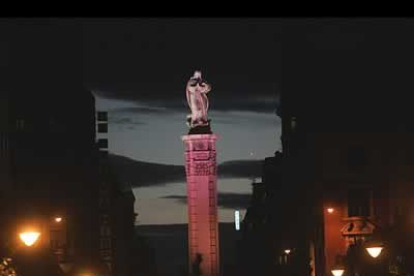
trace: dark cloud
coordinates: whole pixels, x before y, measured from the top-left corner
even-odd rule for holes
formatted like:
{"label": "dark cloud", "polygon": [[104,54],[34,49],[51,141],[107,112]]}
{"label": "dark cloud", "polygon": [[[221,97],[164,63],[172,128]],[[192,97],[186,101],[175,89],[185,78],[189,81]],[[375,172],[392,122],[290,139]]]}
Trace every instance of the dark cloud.
{"label": "dark cloud", "polygon": [[126,113],[131,113],[150,114],[161,114],[170,113],[170,111],[166,109],[168,108],[157,106],[152,106],[154,107],[148,106],[142,106],[138,107],[129,107],[119,108],[112,111],[111,113],[119,114]]}
{"label": "dark cloud", "polygon": [[[243,209],[248,208],[251,196],[250,194],[226,193],[218,193],[218,206],[222,208],[231,209]],[[174,199],[180,202],[180,203],[187,204],[187,196],[175,195],[171,195],[169,196],[165,196],[161,198],[172,199]]]}
{"label": "dark cloud", "polygon": [[[120,182],[127,183],[133,187],[144,187],[158,185],[166,185],[170,183],[185,182],[185,170],[184,166],[161,164],[138,161],[122,156],[110,154],[110,159],[118,176]],[[261,170],[262,162],[258,160],[240,160],[236,161],[230,161],[219,164],[218,169],[219,178],[255,178],[261,176]]]}
{"label": "dark cloud", "polygon": [[114,168],[120,182],[127,183],[133,187],[144,187],[158,185],[164,185],[176,182],[185,181],[185,171],[183,166],[169,165],[137,161],[129,158],[117,155],[110,155],[110,161]]}
{"label": "dark cloud", "polygon": [[258,160],[235,160],[221,163],[218,167],[218,171],[219,177],[226,178],[254,178],[262,176],[262,161]]}
{"label": "dark cloud", "polygon": [[146,123],[139,121],[138,121],[129,117],[119,117],[109,116],[109,123],[113,124],[124,125],[142,125]]}
{"label": "dark cloud", "polygon": [[[140,107],[130,107],[117,109],[116,112],[130,112],[144,114],[162,114],[174,112],[188,112],[189,108],[185,97],[185,90],[184,87],[182,92],[169,96],[163,95],[153,96],[156,98],[147,97],[143,96],[136,92],[133,97],[128,97],[129,94],[123,96],[122,92],[96,92],[97,95],[104,98],[131,101],[141,105]],[[208,96],[209,100],[210,110],[226,112],[237,111],[241,111],[263,113],[275,113],[277,106],[277,91],[268,95],[258,95],[257,97],[250,95],[235,95],[231,97],[227,95],[219,95],[220,92],[212,91]]]}

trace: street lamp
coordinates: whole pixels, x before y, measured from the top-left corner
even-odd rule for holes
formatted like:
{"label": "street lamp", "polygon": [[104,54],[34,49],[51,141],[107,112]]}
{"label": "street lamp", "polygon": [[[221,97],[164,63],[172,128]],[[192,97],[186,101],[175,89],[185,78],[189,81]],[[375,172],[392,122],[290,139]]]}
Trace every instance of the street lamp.
{"label": "street lamp", "polygon": [[375,259],[376,258],[379,256],[384,248],[384,246],[382,240],[381,240],[378,232],[374,233],[371,239],[365,243],[364,247],[370,256]]}
{"label": "street lamp", "polygon": [[372,258],[377,258],[381,253],[383,249],[383,247],[381,246],[370,246],[365,248],[369,254]]}
{"label": "street lamp", "polygon": [[336,269],[332,269],[331,272],[334,276],[342,276],[345,270],[342,268],[338,268]]}
{"label": "street lamp", "polygon": [[19,234],[20,239],[22,240],[25,245],[29,247],[36,243],[40,235],[40,233],[35,231],[26,231],[28,232],[23,232]]}

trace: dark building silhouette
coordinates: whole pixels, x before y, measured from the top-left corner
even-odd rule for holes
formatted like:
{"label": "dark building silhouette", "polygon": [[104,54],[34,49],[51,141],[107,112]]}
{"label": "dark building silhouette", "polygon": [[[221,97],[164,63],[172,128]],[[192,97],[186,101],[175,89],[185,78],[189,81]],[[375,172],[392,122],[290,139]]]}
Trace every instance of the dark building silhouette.
{"label": "dark building silhouette", "polygon": [[[299,234],[300,246],[304,248],[301,256],[303,265],[312,260],[316,275],[328,275],[335,262],[335,254],[348,255],[356,241],[370,240],[375,229],[384,233],[390,228],[397,229],[399,233],[410,232],[411,208],[407,201],[414,196],[410,183],[413,179],[409,163],[414,122],[409,114],[410,107],[409,94],[413,87],[409,77],[410,65],[414,57],[409,49],[413,43],[405,34],[413,30],[414,22],[407,20],[328,20],[308,20],[306,24],[289,25],[291,36],[285,38],[286,47],[296,45],[284,52],[284,76],[282,100],[283,150],[289,166],[286,171],[291,177],[282,180],[292,182],[305,197],[298,199],[297,204],[303,211],[299,216],[303,221],[303,235]],[[360,259],[359,273],[365,274],[369,261]],[[376,265],[383,268],[384,260],[378,260]],[[327,208],[334,208],[330,214]],[[389,243],[398,247],[395,241]],[[406,236],[408,245],[411,239]]]}
{"label": "dark building silhouette", "polygon": [[[283,42],[283,76],[281,106],[277,113],[282,119],[282,152],[277,158],[265,160],[262,189],[254,191],[252,205],[243,223],[254,225],[250,233],[246,232],[245,244],[253,243],[256,249],[247,248],[244,261],[258,266],[251,271],[261,271],[263,275],[330,275],[337,255],[343,256],[347,263],[347,273],[357,272],[361,275],[388,275],[388,262],[403,269],[412,271],[412,222],[413,177],[411,159],[414,122],[410,113],[412,102],[408,99],[413,86],[409,76],[412,72],[410,65],[414,58],[411,49],[414,42],[405,35],[414,29],[413,20],[359,19],[352,20],[330,19],[298,19],[285,22]],[[364,244],[379,234],[386,245],[384,252],[374,262],[364,250]],[[259,245],[263,235],[266,241]],[[258,203],[256,197],[265,198]],[[289,254],[284,253],[284,249],[290,249]],[[264,207],[265,211],[255,212]]]}
{"label": "dark building silhouette", "polygon": [[[40,230],[41,236],[37,246],[52,256],[43,260],[55,261],[55,268],[60,266],[59,274],[63,271],[74,274],[82,272],[98,273],[105,275],[131,275],[130,245],[133,239],[134,219],[133,203],[135,199],[130,189],[122,186],[110,172],[109,168],[102,170],[102,156],[96,134],[96,116],[94,95],[83,88],[81,25],[75,20],[54,20],[50,19],[28,20],[7,20],[3,26],[5,33],[1,43],[7,51],[8,64],[2,71],[5,81],[1,83],[0,112],[0,196],[5,204],[1,210],[3,230],[0,238],[1,244],[14,250],[19,245],[15,238],[18,231],[27,226],[35,227]],[[111,202],[107,213],[113,229],[102,228],[101,188],[103,182],[108,184],[108,197]],[[102,243],[111,244],[110,261],[102,255]],[[38,275],[26,262],[20,261],[21,268],[30,271],[34,275]],[[108,235],[108,240],[102,241],[100,233],[104,232]]]}

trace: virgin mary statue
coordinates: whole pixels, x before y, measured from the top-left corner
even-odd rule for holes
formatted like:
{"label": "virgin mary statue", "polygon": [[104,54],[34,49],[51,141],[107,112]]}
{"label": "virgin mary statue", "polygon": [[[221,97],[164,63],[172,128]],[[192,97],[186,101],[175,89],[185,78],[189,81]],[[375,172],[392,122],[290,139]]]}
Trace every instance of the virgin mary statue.
{"label": "virgin mary statue", "polygon": [[191,129],[198,126],[208,126],[209,122],[207,114],[209,104],[208,101],[207,94],[211,89],[211,85],[202,79],[201,72],[199,71],[195,71],[194,74],[187,83],[186,88],[186,95],[188,104],[192,113],[187,116],[187,123]]}

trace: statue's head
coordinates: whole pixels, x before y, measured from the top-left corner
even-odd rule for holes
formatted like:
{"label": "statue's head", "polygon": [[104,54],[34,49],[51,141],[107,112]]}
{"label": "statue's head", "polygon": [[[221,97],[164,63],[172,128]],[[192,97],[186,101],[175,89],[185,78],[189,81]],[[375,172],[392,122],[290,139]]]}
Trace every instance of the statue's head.
{"label": "statue's head", "polygon": [[202,79],[201,71],[195,71],[193,75],[192,79]]}
{"label": "statue's head", "polygon": [[202,79],[201,71],[195,71],[193,75],[190,79],[188,83],[190,85],[188,86],[194,87],[198,84],[196,83],[200,84],[204,81]]}
{"label": "statue's head", "polygon": [[[211,90],[211,86],[206,82],[202,79],[202,76],[201,71],[195,71],[193,75],[188,82],[187,86],[190,91],[193,92],[193,90],[197,90],[202,93],[207,93]],[[197,89],[197,85],[198,83],[199,87]]]}

